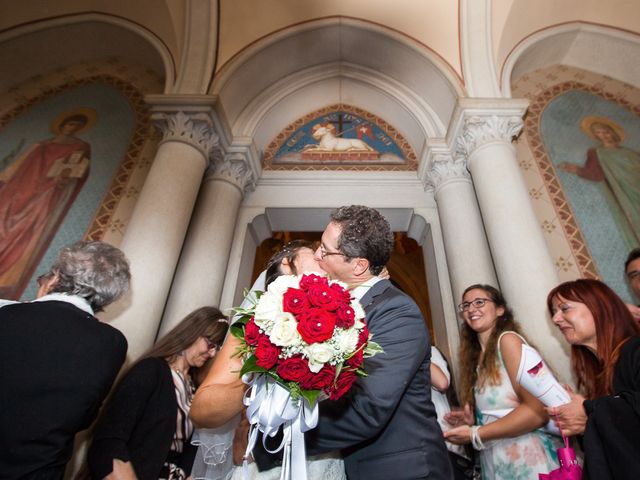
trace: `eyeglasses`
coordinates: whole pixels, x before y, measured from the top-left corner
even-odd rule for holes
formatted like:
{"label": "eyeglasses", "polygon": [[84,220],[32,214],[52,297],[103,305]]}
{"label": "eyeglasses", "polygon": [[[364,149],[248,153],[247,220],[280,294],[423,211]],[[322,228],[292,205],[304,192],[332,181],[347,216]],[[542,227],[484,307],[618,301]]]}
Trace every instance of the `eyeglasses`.
{"label": "eyeglasses", "polygon": [[635,270],[627,273],[627,277],[629,281],[632,281],[640,279],[640,270]]}
{"label": "eyeglasses", "polygon": [[324,259],[325,257],[333,255],[345,256],[347,255],[341,252],[330,252],[325,249],[322,245],[319,246],[320,254],[321,258]]}
{"label": "eyeglasses", "polygon": [[203,337],[205,340],[207,344],[208,350],[214,349],[219,350],[220,346],[207,337]]}
{"label": "eyeglasses", "polygon": [[462,302],[462,303],[458,305],[458,311],[462,313],[463,312],[468,311],[471,306],[475,308],[482,308],[486,303],[487,302],[492,302],[496,303],[493,300],[485,298],[477,298],[469,302]]}

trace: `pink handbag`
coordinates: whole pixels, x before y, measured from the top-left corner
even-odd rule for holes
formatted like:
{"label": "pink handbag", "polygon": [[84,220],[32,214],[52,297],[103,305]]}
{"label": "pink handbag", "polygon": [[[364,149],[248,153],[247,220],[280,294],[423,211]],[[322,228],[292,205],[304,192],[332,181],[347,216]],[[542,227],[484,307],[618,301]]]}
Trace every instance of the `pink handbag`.
{"label": "pink handbag", "polygon": [[578,463],[576,458],[575,451],[569,445],[568,438],[563,435],[564,447],[557,450],[557,454],[560,467],[546,474],[539,474],[539,480],[582,480],[582,469]]}

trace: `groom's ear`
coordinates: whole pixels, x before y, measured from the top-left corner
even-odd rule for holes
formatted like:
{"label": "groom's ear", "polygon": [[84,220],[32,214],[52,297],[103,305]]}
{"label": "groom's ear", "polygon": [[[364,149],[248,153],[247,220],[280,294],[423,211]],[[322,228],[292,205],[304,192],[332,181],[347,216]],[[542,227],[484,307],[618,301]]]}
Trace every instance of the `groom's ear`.
{"label": "groom's ear", "polygon": [[367,259],[358,257],[360,258],[355,258],[354,267],[354,273],[356,276],[360,276],[365,274],[368,272],[369,268],[369,262]]}

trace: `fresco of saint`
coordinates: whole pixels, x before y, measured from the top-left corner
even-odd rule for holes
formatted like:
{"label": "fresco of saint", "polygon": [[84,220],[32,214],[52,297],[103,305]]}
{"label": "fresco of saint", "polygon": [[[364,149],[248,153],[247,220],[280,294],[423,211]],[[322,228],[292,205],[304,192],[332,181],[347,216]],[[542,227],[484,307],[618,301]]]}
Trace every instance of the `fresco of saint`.
{"label": "fresco of saint", "polygon": [[0,298],[14,298],[19,295],[28,281],[78,193],[82,188],[89,174],[90,144],[75,136],[93,126],[97,115],[93,109],[79,108],[61,114],[52,122],[51,127],[54,137],[39,142],[33,145],[0,172]]}

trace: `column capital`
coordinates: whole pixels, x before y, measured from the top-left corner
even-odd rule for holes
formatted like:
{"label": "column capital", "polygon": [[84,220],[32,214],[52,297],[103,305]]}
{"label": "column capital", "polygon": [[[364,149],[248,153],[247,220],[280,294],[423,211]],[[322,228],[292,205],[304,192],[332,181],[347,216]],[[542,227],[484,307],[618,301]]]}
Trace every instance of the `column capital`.
{"label": "column capital", "polygon": [[467,158],[478,148],[486,144],[495,142],[510,143],[514,137],[518,136],[523,126],[523,118],[528,106],[528,99],[470,99],[460,99],[453,115],[450,126],[447,143],[455,149],[456,157],[463,156]]}
{"label": "column capital", "polygon": [[215,155],[205,174],[205,181],[212,180],[221,180],[229,182],[238,188],[243,194],[254,190],[256,179],[254,173],[251,168],[249,160],[244,152],[232,152],[222,155]]}
{"label": "column capital", "polygon": [[422,180],[426,190],[437,194],[443,186],[452,182],[457,182],[461,181],[471,183],[471,178],[466,163],[466,158],[462,156],[452,154],[450,149],[445,145],[429,145],[427,155],[426,163],[426,168],[422,176]]}
{"label": "column capital", "polygon": [[212,156],[219,145],[219,138],[212,127],[206,116],[200,113],[194,113],[178,111],[174,113],[165,113],[157,112],[152,114],[152,120],[162,133],[163,137],[162,142],[178,142],[185,143],[199,150],[207,160]]}

